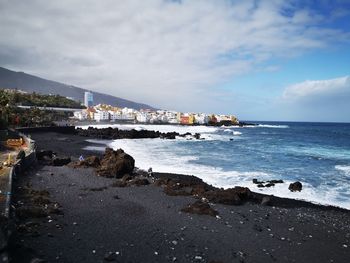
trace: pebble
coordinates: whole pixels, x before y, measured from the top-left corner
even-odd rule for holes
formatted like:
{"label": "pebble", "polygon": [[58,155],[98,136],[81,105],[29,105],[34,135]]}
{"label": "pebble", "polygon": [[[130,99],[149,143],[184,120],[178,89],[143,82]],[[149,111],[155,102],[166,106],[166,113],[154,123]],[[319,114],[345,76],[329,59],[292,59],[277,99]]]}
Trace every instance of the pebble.
{"label": "pebble", "polygon": [[202,257],[200,256],[195,256],[195,260],[202,260]]}
{"label": "pebble", "polygon": [[174,241],[173,239],[172,244],[177,245],[178,243],[175,239]]}
{"label": "pebble", "polygon": [[345,244],[343,244],[343,247],[345,248],[349,247]]}
{"label": "pebble", "polygon": [[158,252],[156,251],[153,253],[156,255],[158,255]]}
{"label": "pebble", "polygon": [[96,250],[92,250],[92,253],[95,254],[96,252]]}

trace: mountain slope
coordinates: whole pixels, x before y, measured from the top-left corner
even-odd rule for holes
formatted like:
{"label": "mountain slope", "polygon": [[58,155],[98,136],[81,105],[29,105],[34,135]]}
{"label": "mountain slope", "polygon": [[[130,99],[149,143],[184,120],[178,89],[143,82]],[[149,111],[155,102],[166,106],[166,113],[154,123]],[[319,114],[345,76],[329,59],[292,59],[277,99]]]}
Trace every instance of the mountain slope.
{"label": "mountain slope", "polygon": [[[70,97],[78,101],[84,102],[84,92],[88,90],[82,88],[71,86],[57,82],[48,80],[38,77],[21,72],[17,72],[9,70],[5,68],[0,67],[0,88],[18,89],[29,92],[35,92],[43,94],[58,94],[62,96]],[[137,109],[146,108],[151,109],[155,109],[148,105],[131,101],[117,97],[97,92],[93,92],[94,98],[94,104],[103,103],[113,105],[120,107],[127,107]]]}

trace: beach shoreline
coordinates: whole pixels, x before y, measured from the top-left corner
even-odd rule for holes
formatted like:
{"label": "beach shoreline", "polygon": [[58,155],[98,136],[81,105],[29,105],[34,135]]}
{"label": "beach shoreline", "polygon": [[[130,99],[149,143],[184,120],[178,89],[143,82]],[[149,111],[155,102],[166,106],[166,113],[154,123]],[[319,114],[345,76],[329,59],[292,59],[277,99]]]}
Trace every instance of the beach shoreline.
{"label": "beach shoreline", "polygon": [[[180,210],[197,200],[192,196],[170,196],[165,194],[163,188],[155,185],[125,187],[121,188],[112,186],[114,179],[98,177],[91,168],[74,168],[67,166],[60,167],[40,164],[15,181],[14,200],[15,211],[24,203],[31,202],[26,195],[21,194],[19,190],[28,185],[31,189],[48,191],[51,200],[59,204],[62,214],[55,214],[42,218],[17,218],[15,235],[11,238],[12,250],[10,255],[20,262],[28,262],[28,258],[41,258],[51,262],[107,262],[109,257],[117,262],[275,262],[308,262],[316,260],[320,262],[346,262],[349,256],[350,220],[349,211],[341,208],[318,205],[307,202],[283,198],[273,198],[273,205],[263,205],[259,203],[249,202],[235,206],[219,204],[209,204],[218,213],[217,217],[206,215],[188,214]],[[80,156],[101,155],[101,153],[82,149],[92,144],[83,137],[69,134],[52,133],[32,133],[32,138],[37,141],[38,150],[52,150],[60,157],[69,156],[76,161]],[[189,176],[160,173],[153,173],[156,179],[163,177],[171,179]],[[19,250],[29,257],[16,258]],[[28,221],[35,225],[28,228]]]}

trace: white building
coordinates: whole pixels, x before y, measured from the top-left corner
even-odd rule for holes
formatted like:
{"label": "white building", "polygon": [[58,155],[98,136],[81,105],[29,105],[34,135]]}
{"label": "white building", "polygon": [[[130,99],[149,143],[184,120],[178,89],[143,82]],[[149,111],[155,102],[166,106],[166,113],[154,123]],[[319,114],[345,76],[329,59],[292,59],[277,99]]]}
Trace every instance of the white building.
{"label": "white building", "polygon": [[75,112],[74,113],[74,117],[77,119],[82,120],[86,120],[88,117],[88,115],[86,111],[77,111]]}
{"label": "white building", "polygon": [[194,117],[194,123],[202,125],[204,124],[208,124],[209,120],[209,116],[205,114],[195,114]]}
{"label": "white building", "polygon": [[145,123],[149,122],[150,118],[149,114],[145,112],[137,112],[136,115],[136,119],[138,122]]}
{"label": "white building", "polygon": [[95,114],[94,112],[94,120],[98,121],[96,122],[103,121],[109,120],[109,112],[105,111],[103,111],[97,110]]}
{"label": "white building", "polygon": [[122,118],[122,113],[118,111],[119,112],[113,111],[107,111],[109,112],[109,116],[111,121],[121,120]]}

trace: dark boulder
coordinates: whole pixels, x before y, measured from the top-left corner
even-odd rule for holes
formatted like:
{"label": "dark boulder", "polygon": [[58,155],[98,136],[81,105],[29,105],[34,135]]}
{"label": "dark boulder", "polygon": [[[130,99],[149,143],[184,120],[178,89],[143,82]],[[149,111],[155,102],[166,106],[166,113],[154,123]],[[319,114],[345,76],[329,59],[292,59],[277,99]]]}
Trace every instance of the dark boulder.
{"label": "dark boulder", "polygon": [[164,187],[164,191],[167,195],[174,196],[180,195],[187,196],[189,195],[200,196],[207,191],[216,189],[214,187],[205,183],[200,179],[196,177],[192,176],[173,175],[172,178],[161,177],[155,181],[155,185]]}
{"label": "dark boulder", "polygon": [[52,160],[52,165],[55,166],[63,166],[69,164],[71,162],[71,158],[70,157],[66,157],[60,158],[57,157]]}
{"label": "dark boulder", "polygon": [[298,181],[290,184],[288,189],[293,192],[298,191],[300,192],[302,189],[302,183]]}
{"label": "dark boulder", "polygon": [[280,183],[284,183],[284,181],[282,180],[270,180],[266,182],[274,184]]}
{"label": "dark boulder", "polygon": [[251,181],[255,184],[263,184],[266,182],[262,181],[257,180],[259,179],[254,179]]}
{"label": "dark boulder", "polygon": [[119,149],[116,151],[110,148],[106,148],[105,153],[101,161],[100,162],[100,167],[96,169],[97,174],[100,176],[108,177],[121,178],[126,174],[131,174],[133,171],[135,167],[135,162],[134,158],[126,153],[121,149]]}
{"label": "dark boulder", "polygon": [[227,190],[220,189],[207,192],[202,195],[206,198],[211,202],[224,204],[231,205],[240,205],[244,203],[246,201],[248,201],[251,196],[251,192],[248,188],[244,187],[234,187],[236,188],[225,189]]}
{"label": "dark boulder", "polygon": [[194,203],[189,205],[182,209],[180,210],[187,213],[190,213],[204,215],[216,216],[218,213],[217,211],[211,208],[209,204],[201,201],[197,201]]}
{"label": "dark boulder", "polygon": [[199,140],[201,135],[199,134],[201,133],[195,133],[194,138],[198,140]]}

